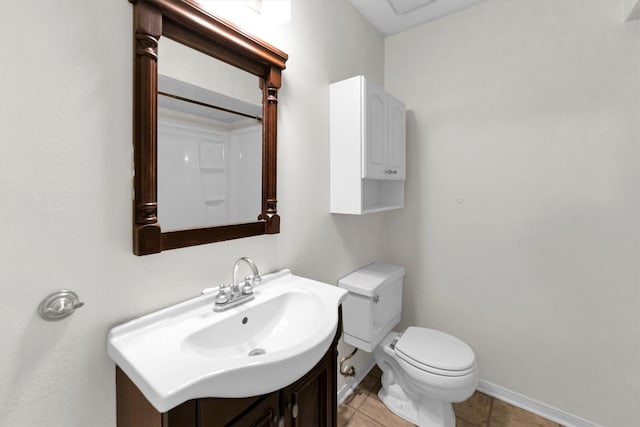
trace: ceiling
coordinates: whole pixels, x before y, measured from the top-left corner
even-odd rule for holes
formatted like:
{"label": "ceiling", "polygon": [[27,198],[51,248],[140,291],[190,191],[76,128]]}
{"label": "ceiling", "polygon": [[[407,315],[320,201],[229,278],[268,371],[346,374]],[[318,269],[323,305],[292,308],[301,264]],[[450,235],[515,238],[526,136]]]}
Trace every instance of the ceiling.
{"label": "ceiling", "polygon": [[386,36],[398,33],[408,29],[478,4],[487,0],[351,0],[352,3],[367,20],[381,33]]}

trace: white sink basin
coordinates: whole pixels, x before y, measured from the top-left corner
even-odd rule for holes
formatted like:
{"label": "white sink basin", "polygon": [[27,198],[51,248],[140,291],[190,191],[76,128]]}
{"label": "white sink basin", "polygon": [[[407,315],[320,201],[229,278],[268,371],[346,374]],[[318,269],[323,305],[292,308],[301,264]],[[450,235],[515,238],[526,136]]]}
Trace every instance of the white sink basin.
{"label": "white sink basin", "polygon": [[222,312],[212,312],[215,292],[198,297],[131,321],[111,329],[108,339],[108,353],[113,360],[129,377],[159,412],[165,412],[190,399],[205,397],[246,397],[269,393],[290,384],[310,370],[328,349],[336,333],[338,320],[338,307],[347,294],[345,289],[293,275],[287,270],[265,276],[255,291],[255,299],[238,307]]}

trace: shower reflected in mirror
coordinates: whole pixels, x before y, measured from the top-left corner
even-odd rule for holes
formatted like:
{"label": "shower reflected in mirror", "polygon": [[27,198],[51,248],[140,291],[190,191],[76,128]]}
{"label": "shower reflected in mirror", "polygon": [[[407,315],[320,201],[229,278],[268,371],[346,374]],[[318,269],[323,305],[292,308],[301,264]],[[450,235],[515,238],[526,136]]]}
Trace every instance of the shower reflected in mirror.
{"label": "shower reflected in mirror", "polygon": [[166,76],[158,75],[158,220],[164,230],[174,230],[250,222],[256,219],[261,207],[262,140],[261,109],[262,107]]}

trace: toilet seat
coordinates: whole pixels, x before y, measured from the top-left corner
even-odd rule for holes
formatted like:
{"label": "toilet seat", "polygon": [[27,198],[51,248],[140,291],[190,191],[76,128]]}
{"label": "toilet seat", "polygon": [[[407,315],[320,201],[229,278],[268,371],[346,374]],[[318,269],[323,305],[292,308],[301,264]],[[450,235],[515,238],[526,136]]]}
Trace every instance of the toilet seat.
{"label": "toilet seat", "polygon": [[437,375],[452,377],[468,375],[476,369],[474,352],[467,344],[457,338],[440,331],[426,328],[414,327],[409,327],[395,344],[394,349],[396,356],[417,369]]}

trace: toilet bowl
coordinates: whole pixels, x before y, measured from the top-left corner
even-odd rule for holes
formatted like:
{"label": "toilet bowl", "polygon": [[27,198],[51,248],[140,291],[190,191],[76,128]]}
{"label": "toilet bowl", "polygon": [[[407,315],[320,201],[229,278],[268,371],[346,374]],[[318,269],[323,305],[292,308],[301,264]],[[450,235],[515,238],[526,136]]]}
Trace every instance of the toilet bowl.
{"label": "toilet bowl", "polygon": [[455,420],[452,403],[465,400],[473,394],[477,384],[478,371],[474,352],[466,343],[446,333],[428,328],[410,327],[403,332],[390,331],[400,320],[402,284],[405,269],[394,265],[376,262],[352,273],[339,281],[339,285],[350,291],[343,305],[343,325],[345,342],[366,351],[373,352],[374,360],[383,372],[381,380],[382,386],[378,394],[382,402],[393,412],[408,421],[423,427],[455,427]]}
{"label": "toilet bowl", "polygon": [[[383,372],[382,385],[378,395],[383,403],[393,412],[405,419],[420,426],[455,426],[455,418],[451,403],[465,400],[473,394],[477,384],[477,367],[472,350],[466,344],[452,336],[431,329],[411,327],[403,334],[395,332],[390,332],[374,350],[374,360]],[[415,332],[424,333],[425,338],[433,336],[440,338],[444,336],[450,338],[454,346],[448,347],[440,342],[424,339],[416,343],[425,352],[419,351],[408,356],[399,349],[398,343],[402,344],[405,338],[412,338]],[[457,350],[462,350],[469,357],[457,366],[449,364],[439,364],[429,360],[429,357],[445,356]]]}

